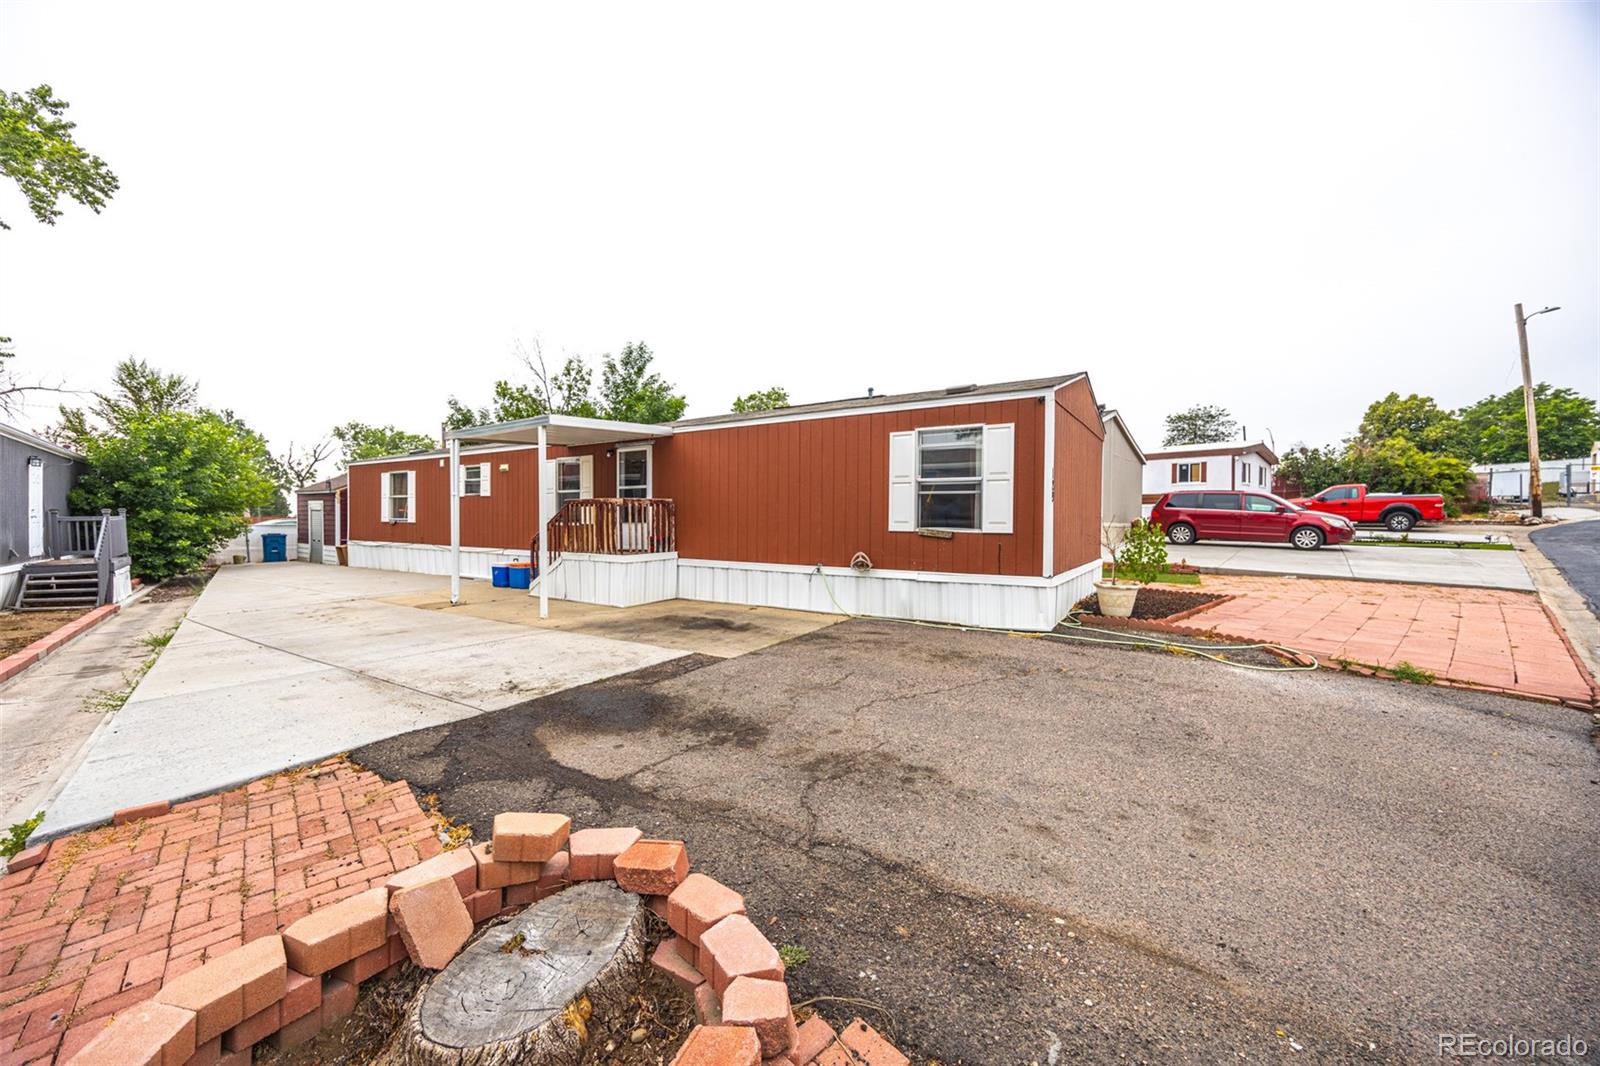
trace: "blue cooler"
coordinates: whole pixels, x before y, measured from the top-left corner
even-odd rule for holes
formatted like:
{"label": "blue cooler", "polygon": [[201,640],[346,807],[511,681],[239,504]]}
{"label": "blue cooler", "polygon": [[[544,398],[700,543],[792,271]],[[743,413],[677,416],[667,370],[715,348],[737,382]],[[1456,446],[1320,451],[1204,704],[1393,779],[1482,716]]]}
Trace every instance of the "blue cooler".
{"label": "blue cooler", "polygon": [[286,546],[287,534],[279,533],[270,533],[261,535],[262,547],[262,561],[267,562],[278,562],[287,561],[287,551]]}
{"label": "blue cooler", "polygon": [[531,585],[531,563],[514,563],[507,566],[510,587],[517,589],[529,589]]}
{"label": "blue cooler", "polygon": [[510,587],[510,568],[507,566],[491,566],[491,573],[492,586],[500,588]]}

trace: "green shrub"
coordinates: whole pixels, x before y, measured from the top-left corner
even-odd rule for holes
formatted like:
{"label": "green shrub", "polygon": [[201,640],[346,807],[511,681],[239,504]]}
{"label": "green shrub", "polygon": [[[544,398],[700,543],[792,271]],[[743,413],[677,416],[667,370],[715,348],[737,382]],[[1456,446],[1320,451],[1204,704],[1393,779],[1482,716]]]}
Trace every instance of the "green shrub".
{"label": "green shrub", "polygon": [[1155,582],[1162,576],[1168,561],[1164,531],[1159,524],[1140,519],[1133,522],[1125,535],[1121,549],[1116,558],[1117,573],[1124,578],[1144,584]]}
{"label": "green shrub", "polygon": [[40,811],[29,819],[11,826],[0,837],[0,856],[8,859],[13,857],[25,848],[28,838],[44,819],[44,812]]}

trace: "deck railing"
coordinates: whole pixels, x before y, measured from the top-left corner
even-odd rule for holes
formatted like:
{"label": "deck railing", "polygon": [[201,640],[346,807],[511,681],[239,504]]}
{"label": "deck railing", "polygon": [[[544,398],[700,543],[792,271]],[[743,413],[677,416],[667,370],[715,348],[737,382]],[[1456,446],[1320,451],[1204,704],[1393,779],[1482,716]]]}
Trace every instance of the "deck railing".
{"label": "deck railing", "polygon": [[[675,504],[673,500],[650,498],[594,498],[568,501],[546,526],[552,564],[563,552],[624,555],[676,552]],[[535,536],[530,545],[533,561],[538,564],[539,539]]]}
{"label": "deck railing", "polygon": [[45,555],[52,558],[93,557],[99,543],[102,525],[109,513],[89,516],[63,515],[52,509],[47,515],[45,531]]}

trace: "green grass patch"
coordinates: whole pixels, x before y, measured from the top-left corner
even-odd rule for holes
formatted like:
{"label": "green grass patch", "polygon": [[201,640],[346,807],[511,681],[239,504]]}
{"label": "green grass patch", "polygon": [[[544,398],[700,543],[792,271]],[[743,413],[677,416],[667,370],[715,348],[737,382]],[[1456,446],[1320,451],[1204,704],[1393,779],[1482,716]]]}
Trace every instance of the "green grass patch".
{"label": "green grass patch", "polygon": [[778,954],[786,969],[793,969],[809,961],[810,955],[809,950],[797,944],[784,944],[778,948]]}
{"label": "green grass patch", "polygon": [[[1165,570],[1157,580],[1162,583],[1197,586],[1201,584],[1200,575],[1195,573],[1184,573]],[[1111,576],[1111,570],[1109,566],[1103,566],[1102,577],[1109,580]]]}
{"label": "green grass patch", "polygon": [[1432,541],[1389,539],[1358,539],[1352,542],[1353,546],[1373,546],[1407,548],[1444,548],[1474,550],[1487,550],[1508,551],[1515,550],[1511,543],[1476,541]]}
{"label": "green grass patch", "polygon": [[1401,661],[1390,669],[1390,673],[1398,680],[1408,683],[1431,685],[1435,680],[1435,674],[1405,661]]}

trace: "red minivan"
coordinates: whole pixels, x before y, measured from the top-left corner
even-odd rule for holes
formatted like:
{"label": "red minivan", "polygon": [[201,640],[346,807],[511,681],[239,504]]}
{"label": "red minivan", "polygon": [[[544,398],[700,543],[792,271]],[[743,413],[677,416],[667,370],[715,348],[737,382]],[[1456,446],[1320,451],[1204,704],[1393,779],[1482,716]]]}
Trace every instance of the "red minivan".
{"label": "red minivan", "polygon": [[1182,546],[1201,540],[1241,541],[1290,543],[1298,549],[1318,549],[1325,543],[1342,544],[1354,539],[1354,525],[1341,517],[1311,511],[1269,493],[1242,491],[1183,491],[1164,494],[1155,504],[1149,519],[1163,527],[1170,542]]}

